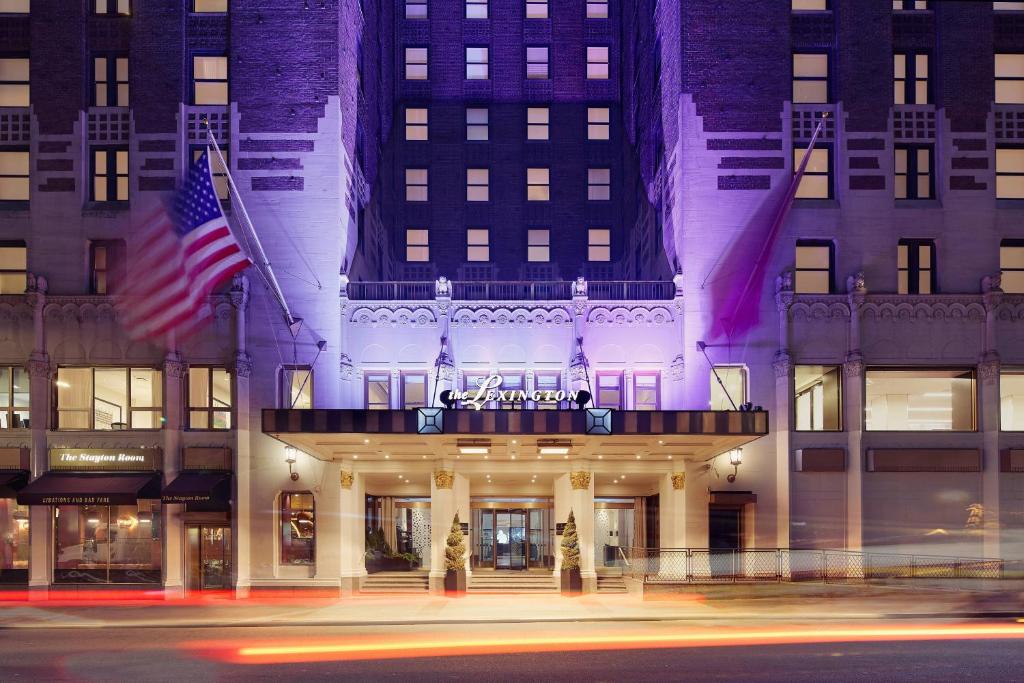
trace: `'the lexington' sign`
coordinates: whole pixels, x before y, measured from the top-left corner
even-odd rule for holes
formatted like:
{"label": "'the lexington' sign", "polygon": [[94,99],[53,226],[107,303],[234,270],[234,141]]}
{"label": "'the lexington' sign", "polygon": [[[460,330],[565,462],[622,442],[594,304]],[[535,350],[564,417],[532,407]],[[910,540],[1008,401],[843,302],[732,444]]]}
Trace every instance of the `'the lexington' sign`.
{"label": "'the lexington' sign", "polygon": [[499,375],[491,375],[479,382],[476,388],[465,391],[454,390],[449,392],[447,397],[451,402],[460,401],[464,407],[480,410],[486,403],[496,401],[506,403],[533,401],[538,402],[562,402],[567,400],[576,403],[583,393],[589,399],[589,393],[573,390],[568,391],[551,389],[547,390],[537,389],[530,391],[519,389],[501,389],[503,378]]}

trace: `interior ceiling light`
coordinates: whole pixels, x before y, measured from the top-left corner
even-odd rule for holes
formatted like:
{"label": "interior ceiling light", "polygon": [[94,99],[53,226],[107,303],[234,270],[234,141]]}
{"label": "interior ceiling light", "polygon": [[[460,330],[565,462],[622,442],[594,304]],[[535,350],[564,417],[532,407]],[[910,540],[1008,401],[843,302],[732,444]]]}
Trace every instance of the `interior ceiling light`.
{"label": "interior ceiling light", "polygon": [[490,443],[489,439],[460,439],[456,442],[461,454],[483,454],[485,455],[489,453]]}
{"label": "interior ceiling light", "polygon": [[539,452],[544,455],[564,455],[568,454],[572,445],[571,441],[563,439],[539,439],[537,443]]}

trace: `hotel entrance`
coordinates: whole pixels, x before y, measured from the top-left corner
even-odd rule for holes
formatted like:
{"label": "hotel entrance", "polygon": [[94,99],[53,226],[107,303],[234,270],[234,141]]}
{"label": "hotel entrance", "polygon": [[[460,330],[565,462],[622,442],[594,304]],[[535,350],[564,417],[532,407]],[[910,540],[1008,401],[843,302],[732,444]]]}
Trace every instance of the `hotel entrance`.
{"label": "hotel entrance", "polygon": [[472,540],[473,567],[500,570],[521,570],[550,568],[553,564],[551,511],[548,503],[524,503],[517,507],[498,507],[503,503],[491,502],[473,502]]}

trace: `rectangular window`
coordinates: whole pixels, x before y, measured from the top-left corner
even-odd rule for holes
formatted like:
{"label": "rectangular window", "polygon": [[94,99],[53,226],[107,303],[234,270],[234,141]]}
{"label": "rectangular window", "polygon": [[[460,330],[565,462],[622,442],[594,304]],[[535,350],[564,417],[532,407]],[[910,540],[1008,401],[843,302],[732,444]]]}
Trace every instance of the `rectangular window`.
{"label": "rectangular window", "polygon": [[829,55],[825,53],[793,53],[793,70],[792,95],[794,103],[829,103]]}
{"label": "rectangular window", "polygon": [[30,107],[30,60],[26,58],[0,58],[0,107]]}
{"label": "rectangular window", "polygon": [[609,78],[609,48],[606,46],[586,46],[587,68],[587,79],[592,80],[605,80]]}
{"label": "rectangular window", "polygon": [[548,201],[550,198],[550,172],[548,168],[527,168],[527,201]]}
{"label": "rectangular window", "polygon": [[160,501],[140,499],[134,505],[69,505],[55,506],[53,512],[54,536],[54,558],[53,581],[57,584],[160,584],[162,571],[161,506]]}
{"label": "rectangular window", "polygon": [[1024,431],[1024,369],[1014,369],[1000,370],[1000,403],[1001,411],[1000,430],[1005,431]]}
{"label": "rectangular window", "polygon": [[[230,200],[230,187],[224,162],[228,162],[229,149],[221,149],[219,154],[210,149],[209,156],[212,180],[218,197],[222,202]],[[194,146],[192,149],[192,162],[194,163],[200,158],[203,153],[208,151],[207,146]]]}
{"label": "rectangular window", "polygon": [[29,539],[30,535],[29,506],[17,504],[16,498],[2,498],[0,502],[0,537],[4,538],[5,544],[5,551],[0,557],[0,571],[7,570],[28,570],[30,552]]}
{"label": "rectangular window", "polygon": [[975,372],[971,369],[881,369],[869,368],[865,375],[865,429],[869,431],[975,431]]}
{"label": "rectangular window", "polygon": [[634,409],[640,411],[651,411],[660,409],[660,373],[656,372],[635,372],[633,380]]}
{"label": "rectangular window", "polygon": [[428,4],[427,0],[405,0],[405,18],[410,19],[426,19],[428,16]]}
{"label": "rectangular window", "polygon": [[1024,2],[1016,1],[997,0],[993,2],[993,7],[994,11],[1024,11]]}
{"label": "rectangular window", "polygon": [[[810,156],[796,193],[796,199],[828,199],[832,198],[831,165],[831,148],[818,145],[810,152]],[[798,168],[806,153],[806,149],[796,148],[793,153],[794,169]]]}
{"label": "rectangular window", "polygon": [[94,58],[94,77],[93,98],[92,105],[100,107],[112,106],[121,107],[127,107],[129,102],[128,56],[100,56]]}
{"label": "rectangular window", "polygon": [[489,169],[483,168],[468,168],[467,173],[466,200],[470,202],[484,202],[489,201]]}
{"label": "rectangular window", "polygon": [[472,262],[486,262],[490,260],[489,241],[489,230],[485,228],[471,228],[467,230],[467,261]]}
{"label": "rectangular window", "polygon": [[841,422],[841,366],[798,365],[794,367],[794,402],[795,430],[800,431],[838,431],[842,429]]}
{"label": "rectangular window", "polygon": [[[463,387],[463,391],[475,393],[478,388],[487,380],[489,373],[485,373],[467,372],[464,376]],[[494,402],[484,402],[482,407],[486,409],[492,409],[495,407]],[[459,404],[460,408],[468,405],[461,402]]]}
{"label": "rectangular window", "polygon": [[748,401],[748,369],[742,365],[715,365],[710,375],[710,399],[709,406],[711,410],[735,410]]}
{"label": "rectangular window", "polygon": [[996,147],[996,199],[1024,199],[1024,147]]}
{"label": "rectangular window", "polygon": [[30,152],[26,150],[0,151],[0,201],[28,201],[30,197]]}
{"label": "rectangular window", "polygon": [[597,386],[595,403],[598,407],[603,408],[622,409],[622,372],[607,372],[599,371],[595,377]]}
{"label": "rectangular window", "polygon": [[1017,294],[1024,293],[1024,239],[1003,239],[1000,245],[1001,288],[1004,292]]}
{"label": "rectangular window", "polygon": [[23,241],[0,241],[0,294],[24,294],[27,284],[27,249]]}
{"label": "rectangular window", "polygon": [[192,0],[192,13],[228,13],[228,0]]}
{"label": "rectangular window", "polygon": [[401,401],[403,409],[407,410],[427,407],[427,374],[422,372],[402,373],[401,388]]}
{"label": "rectangular window", "polygon": [[93,240],[89,242],[90,254],[90,293],[98,295],[107,295],[117,291],[118,286],[122,281],[124,275],[126,250],[124,240]]}
{"label": "rectangular window", "polygon": [[528,232],[527,254],[529,262],[550,262],[550,233],[549,229],[543,228],[530,228]]}
{"label": "rectangular window", "polygon": [[419,108],[407,107],[405,110],[405,139],[408,141],[424,141],[428,140],[428,108]]}
{"label": "rectangular window", "polygon": [[0,0],[0,13],[7,14],[26,14],[30,12],[30,0]]}
{"label": "rectangular window", "polygon": [[406,256],[405,260],[408,262],[425,262],[429,261],[429,238],[428,230],[416,228],[408,228],[406,231]]}
{"label": "rectangular window", "polygon": [[7,429],[30,428],[30,379],[25,368],[16,366],[0,367],[0,429]]}
{"label": "rectangular window", "polygon": [[189,428],[195,430],[230,430],[232,425],[232,383],[231,374],[226,368],[202,367],[188,367],[188,392]]}
{"label": "rectangular window", "polygon": [[486,108],[466,108],[466,137],[467,141],[487,141],[489,138],[489,110]]}
{"label": "rectangular window", "polygon": [[606,168],[588,168],[588,201],[603,201],[610,200],[610,169]]}
{"label": "rectangular window", "polygon": [[488,19],[488,0],[465,0],[465,18],[470,19]]}
{"label": "rectangular window", "polygon": [[467,46],[465,49],[466,61],[466,80],[487,80],[489,77],[489,48],[479,46],[471,47]]}
{"label": "rectangular window", "polygon": [[[518,392],[524,390],[525,386],[524,374],[520,373],[505,373],[501,373],[502,382],[500,388],[501,390]],[[521,401],[498,401],[497,408],[503,410],[522,410],[525,406],[525,402]]]}
{"label": "rectangular window", "polygon": [[[559,408],[559,402],[553,398],[557,391],[561,390],[561,373],[557,372],[537,372],[535,376],[535,389],[541,392],[540,397],[542,399],[536,402],[536,409],[541,410],[555,410]],[[548,392],[551,392],[552,400],[547,400]]]}
{"label": "rectangular window", "polygon": [[526,75],[527,79],[548,79],[549,75],[549,48],[545,46],[543,47],[526,47]]}
{"label": "rectangular window", "polygon": [[427,80],[428,76],[428,48],[424,47],[405,47],[405,80]]}
{"label": "rectangular window", "polygon": [[548,0],[527,0],[525,8],[526,10],[526,18],[533,19],[544,19],[548,18]]}
{"label": "rectangular window", "polygon": [[893,0],[893,11],[903,11],[926,10],[928,9],[928,5],[927,0]]}
{"label": "rectangular window", "polygon": [[595,262],[609,262],[611,258],[610,229],[606,228],[590,228],[588,231],[588,261]]}
{"label": "rectangular window", "polygon": [[405,171],[405,200],[411,202],[423,202],[428,201],[428,169],[420,168],[407,168]]}
{"label": "rectangular window", "polygon": [[71,430],[103,430],[160,429],[162,421],[162,373],[158,370],[143,368],[65,368],[58,368],[56,384],[58,429]]}
{"label": "rectangular window", "polygon": [[283,407],[295,409],[311,409],[313,405],[314,378],[312,373],[312,369],[308,366],[286,366],[281,369],[281,381],[280,385],[282,390],[281,398]]}
{"label": "rectangular window", "polygon": [[1024,53],[1002,53],[995,55],[995,104],[1024,104]]}
{"label": "rectangular window", "polygon": [[934,244],[933,240],[901,239],[898,244],[898,294],[931,294],[936,292],[936,275],[934,265]]}
{"label": "rectangular window", "polygon": [[281,494],[281,563],[285,565],[315,565],[315,503],[313,493],[308,492],[286,492]]}
{"label": "rectangular window", "polygon": [[94,0],[94,13],[98,15],[119,16],[129,16],[131,13],[131,7],[130,0]]}
{"label": "rectangular window", "polygon": [[792,0],[791,10],[796,11],[825,11],[829,9],[828,0]]}
{"label": "rectangular window", "polygon": [[834,245],[831,241],[809,240],[798,240],[796,245],[794,283],[794,292],[799,293],[831,293],[833,289],[834,275]]}
{"label": "rectangular window", "polygon": [[588,19],[601,18],[608,18],[608,4],[607,0],[602,1],[598,0],[588,0],[586,4],[586,16]]}
{"label": "rectangular window", "polygon": [[929,199],[933,197],[933,155],[931,146],[915,145],[903,145],[897,144],[895,148],[894,169],[894,194],[896,199]]}
{"label": "rectangular window", "polygon": [[93,148],[91,201],[99,202],[129,201],[129,175],[128,152],[127,148]]}
{"label": "rectangular window", "polygon": [[926,104],[930,102],[929,91],[929,55],[917,53],[894,53],[894,103],[898,105],[907,104]]}
{"label": "rectangular window", "polygon": [[367,409],[372,410],[388,410],[390,407],[390,373],[386,372],[367,372],[364,378],[365,384],[365,404]]}
{"label": "rectangular window", "polygon": [[549,140],[549,131],[550,111],[548,107],[527,107],[527,138],[530,140]]}
{"label": "rectangular window", "polygon": [[224,56],[203,56],[195,55],[193,59],[193,105],[225,105],[229,104],[228,87],[228,58]]}
{"label": "rectangular window", "polygon": [[587,111],[588,121],[588,132],[587,136],[588,140],[609,140],[609,134],[610,110],[606,107],[588,107]]}

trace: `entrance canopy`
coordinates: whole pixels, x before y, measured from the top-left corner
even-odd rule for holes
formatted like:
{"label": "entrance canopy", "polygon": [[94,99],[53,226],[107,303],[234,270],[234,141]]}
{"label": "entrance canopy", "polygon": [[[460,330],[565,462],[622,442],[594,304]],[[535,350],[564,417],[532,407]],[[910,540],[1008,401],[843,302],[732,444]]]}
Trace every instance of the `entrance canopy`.
{"label": "entrance canopy", "polygon": [[230,502],[231,492],[231,473],[220,471],[186,471],[181,473],[162,490],[161,499],[163,503],[207,503],[222,506],[226,509]]}
{"label": "entrance canopy", "polygon": [[24,505],[135,505],[139,499],[159,499],[161,474],[157,472],[133,473],[103,473],[55,472],[51,471],[43,474],[20,491],[17,496],[18,503]]}

